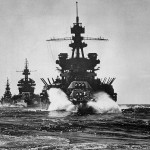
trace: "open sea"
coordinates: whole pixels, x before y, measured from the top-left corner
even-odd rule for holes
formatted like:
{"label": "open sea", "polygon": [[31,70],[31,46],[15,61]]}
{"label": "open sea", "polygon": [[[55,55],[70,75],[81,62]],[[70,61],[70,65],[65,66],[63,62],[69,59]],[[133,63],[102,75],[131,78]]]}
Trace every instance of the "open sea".
{"label": "open sea", "polygon": [[[86,114],[82,115],[77,112],[72,106],[65,105],[67,109],[61,109],[55,105],[56,110],[52,110],[50,107],[49,110],[44,110],[27,108],[11,106],[12,107],[0,106],[0,150],[54,150],[120,150],[150,150],[150,105],[119,105],[114,102],[110,103],[107,99],[104,100],[109,102],[105,104],[102,100],[103,105],[99,106],[93,104],[89,104],[96,110],[94,114]],[[64,105],[65,100],[64,102],[61,97],[62,102],[61,105]],[[50,106],[54,107],[53,101]],[[60,105],[59,102],[56,104]]]}

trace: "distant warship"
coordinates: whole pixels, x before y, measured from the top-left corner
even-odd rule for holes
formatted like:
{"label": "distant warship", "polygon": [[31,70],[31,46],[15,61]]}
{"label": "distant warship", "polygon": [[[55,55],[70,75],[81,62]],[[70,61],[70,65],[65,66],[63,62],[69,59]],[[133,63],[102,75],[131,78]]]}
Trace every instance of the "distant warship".
{"label": "distant warship", "polygon": [[3,96],[1,99],[1,103],[2,105],[5,104],[12,104],[13,102],[11,98],[12,98],[12,95],[10,91],[10,86],[8,78],[7,77],[7,81],[4,95]]}
{"label": "distant warship", "polygon": [[94,101],[94,99],[93,94],[99,92],[104,92],[108,94],[112,100],[117,101],[117,93],[115,93],[112,84],[114,82],[115,78],[108,78],[100,79],[96,77],[97,75],[95,72],[100,69],[95,67],[100,63],[100,60],[96,58],[98,57],[97,53],[88,53],[88,58],[85,57],[83,48],[87,47],[87,44],[82,40],[96,40],[105,41],[109,39],[100,38],[96,38],[84,37],[80,35],[85,33],[85,29],[79,21],[78,10],[78,4],[76,1],[76,23],[74,23],[70,33],[74,35],[72,37],[60,38],[52,38],[46,41],[56,41],[67,40],[71,40],[71,42],[68,46],[72,48],[72,55],[69,59],[67,53],[61,53],[58,55],[59,59],[55,61],[57,62],[55,63],[59,65],[60,76],[55,79],[55,81],[52,77],[53,82],[52,84],[48,78],[48,82],[42,78],[41,79],[42,81],[45,85],[43,90],[49,90],[52,88],[59,88],[63,91],[65,92],[68,97],[68,100],[72,102],[75,105],[82,108],[82,106],[87,104],[90,101]]}
{"label": "distant warship", "polygon": [[[14,95],[12,98],[15,104],[21,103],[22,102],[26,103],[26,107],[42,107],[40,106],[44,104],[42,104],[40,95],[34,94],[35,87],[36,85],[34,80],[30,78],[29,77],[31,71],[28,68],[28,63],[27,58],[25,64],[25,69],[22,71],[16,71],[18,72],[22,72],[22,75],[24,75],[24,79],[23,77],[20,81],[19,79],[17,86],[18,86],[19,93],[18,95]],[[48,98],[46,104],[48,105]]]}

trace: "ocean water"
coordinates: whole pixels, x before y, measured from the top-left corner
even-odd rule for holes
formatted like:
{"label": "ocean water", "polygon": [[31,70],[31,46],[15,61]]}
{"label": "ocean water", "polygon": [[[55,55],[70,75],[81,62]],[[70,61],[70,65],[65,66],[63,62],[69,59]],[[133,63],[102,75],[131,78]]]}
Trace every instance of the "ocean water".
{"label": "ocean water", "polygon": [[87,105],[93,108],[93,114],[82,114],[78,113],[77,109],[68,101],[65,95],[62,91],[56,89],[52,89],[49,94],[52,102],[48,110],[44,110],[19,107],[8,107],[0,106],[0,150],[10,149],[11,150],[52,150],[93,150],[125,150],[129,149],[133,150],[137,149],[144,150],[150,150],[150,105],[119,105],[113,101],[104,93],[97,93],[95,96],[97,102],[91,102]]}

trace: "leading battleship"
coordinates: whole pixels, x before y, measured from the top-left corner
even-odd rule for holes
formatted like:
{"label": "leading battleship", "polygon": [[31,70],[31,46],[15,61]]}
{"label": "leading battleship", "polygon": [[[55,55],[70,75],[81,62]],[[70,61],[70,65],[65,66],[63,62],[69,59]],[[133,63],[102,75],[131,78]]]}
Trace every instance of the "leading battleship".
{"label": "leading battleship", "polygon": [[76,106],[81,107],[86,104],[90,101],[94,101],[94,93],[100,92],[104,92],[108,94],[112,100],[117,101],[117,93],[115,93],[112,84],[114,82],[115,78],[107,78],[101,79],[97,77],[96,71],[99,70],[98,64],[100,64],[100,60],[96,57],[98,57],[97,53],[88,53],[88,57],[85,57],[84,52],[84,48],[88,46],[87,45],[83,40],[93,40],[106,41],[109,39],[100,38],[96,38],[84,37],[81,35],[85,33],[85,29],[79,21],[78,10],[78,2],[76,2],[76,21],[71,28],[71,34],[73,34],[73,36],[72,37],[62,38],[52,38],[46,41],[49,41],[71,40],[69,46],[72,50],[72,54],[69,58],[67,53],[60,53],[58,56],[58,60],[56,60],[56,64],[59,65],[60,74],[55,80],[53,79],[52,78],[53,82],[52,84],[48,78],[48,82],[46,82],[42,77],[41,79],[42,81],[45,85],[43,91],[47,91],[51,89],[52,88],[58,88],[65,92],[67,96],[69,101],[70,101]]}

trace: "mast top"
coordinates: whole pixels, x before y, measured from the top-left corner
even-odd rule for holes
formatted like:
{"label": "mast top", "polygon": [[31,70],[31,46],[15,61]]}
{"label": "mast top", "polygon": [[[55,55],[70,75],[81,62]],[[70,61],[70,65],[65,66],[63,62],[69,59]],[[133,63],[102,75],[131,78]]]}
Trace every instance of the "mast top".
{"label": "mast top", "polygon": [[76,2],[76,23],[78,24],[79,23],[78,10],[78,2]]}
{"label": "mast top", "polygon": [[25,69],[28,69],[28,61],[26,57],[25,62]]}
{"label": "mast top", "polygon": [[6,90],[7,91],[11,90],[10,89],[10,87],[8,86],[10,86],[8,77],[7,77]]}
{"label": "mast top", "polygon": [[7,76],[7,85],[9,85],[9,80]]}

